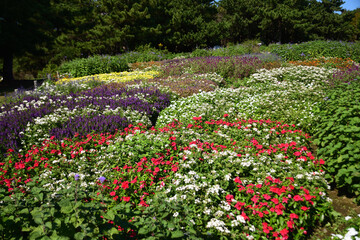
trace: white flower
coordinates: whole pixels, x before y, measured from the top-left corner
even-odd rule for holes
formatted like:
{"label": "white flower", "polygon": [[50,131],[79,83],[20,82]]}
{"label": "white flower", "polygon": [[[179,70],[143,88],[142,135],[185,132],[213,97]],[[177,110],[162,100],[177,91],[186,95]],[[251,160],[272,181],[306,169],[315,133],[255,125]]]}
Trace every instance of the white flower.
{"label": "white flower", "polygon": [[[353,238],[351,237],[356,236],[357,236],[359,232],[357,231],[353,228],[346,229],[348,230],[348,231],[344,237],[343,239],[346,240],[352,240]],[[354,237],[357,239],[360,239],[356,237]]]}
{"label": "white flower", "polygon": [[176,212],[173,214],[173,217],[177,217],[179,214],[180,213]]}

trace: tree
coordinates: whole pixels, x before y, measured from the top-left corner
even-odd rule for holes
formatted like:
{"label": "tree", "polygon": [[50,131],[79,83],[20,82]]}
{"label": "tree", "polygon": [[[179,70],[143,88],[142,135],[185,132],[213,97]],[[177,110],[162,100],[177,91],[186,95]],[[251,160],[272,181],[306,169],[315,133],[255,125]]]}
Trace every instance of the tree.
{"label": "tree", "polygon": [[309,34],[311,40],[316,39],[341,40],[346,40],[350,39],[353,31],[352,27],[346,20],[343,14],[339,13],[344,11],[341,6],[344,2],[341,0],[324,0],[320,2],[313,0],[311,2],[311,7],[306,13],[310,23],[312,27]]}
{"label": "tree", "polygon": [[77,57],[84,57],[92,54],[93,50],[90,45],[90,42],[93,38],[89,31],[96,25],[96,16],[94,10],[100,4],[96,1],[90,0],[51,0],[51,7],[54,13],[55,19],[52,32],[54,40],[53,45],[48,54],[51,56],[51,63],[59,64],[65,60],[73,59]]}
{"label": "tree", "polygon": [[47,35],[47,31],[51,26],[51,22],[47,19],[51,19],[51,10],[49,1],[43,0],[20,0],[16,1],[8,0],[2,0],[0,4],[0,53],[3,60],[3,69],[2,73],[4,78],[3,83],[11,84],[14,79],[13,74],[13,60],[14,56],[18,56],[28,52],[36,52],[37,48],[41,43],[49,41],[49,35]]}
{"label": "tree", "polygon": [[166,13],[169,18],[169,24],[166,30],[166,37],[168,47],[175,51],[189,51],[194,49],[197,47],[203,47],[220,43],[218,38],[219,32],[217,27],[216,16],[217,10],[214,1],[210,0],[171,0],[169,3]]}
{"label": "tree", "polygon": [[137,35],[144,30],[141,24],[143,21],[150,18],[147,7],[148,1],[146,0],[137,1],[133,0],[122,1],[110,0],[100,0],[94,10],[95,26],[88,31],[91,37],[89,44],[92,53],[103,54],[103,53],[112,54],[122,53],[125,50],[133,49],[137,45],[138,39],[135,39]]}
{"label": "tree", "polygon": [[230,42],[235,43],[239,43],[245,40],[252,39],[256,38],[259,31],[258,25],[260,17],[258,16],[258,12],[260,5],[260,1],[248,0],[223,0],[219,2],[218,13],[218,19],[221,30],[221,34],[222,42],[225,43]]}

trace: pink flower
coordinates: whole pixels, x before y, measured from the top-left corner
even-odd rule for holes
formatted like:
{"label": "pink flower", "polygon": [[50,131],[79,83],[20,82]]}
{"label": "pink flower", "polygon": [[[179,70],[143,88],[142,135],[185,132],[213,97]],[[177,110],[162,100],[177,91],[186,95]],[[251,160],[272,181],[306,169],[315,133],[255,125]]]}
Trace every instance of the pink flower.
{"label": "pink flower", "polygon": [[290,216],[291,219],[298,219],[299,218],[297,214],[293,213],[291,213]]}

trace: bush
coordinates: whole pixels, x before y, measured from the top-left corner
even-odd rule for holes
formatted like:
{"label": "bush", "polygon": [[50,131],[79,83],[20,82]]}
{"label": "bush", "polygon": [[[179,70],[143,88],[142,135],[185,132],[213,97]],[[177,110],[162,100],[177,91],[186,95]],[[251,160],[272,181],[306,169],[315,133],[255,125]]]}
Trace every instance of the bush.
{"label": "bush", "polygon": [[360,81],[358,79],[350,82],[341,84],[332,89],[328,94],[320,108],[320,120],[317,127],[317,131],[316,135],[317,139],[315,142],[318,146],[318,156],[327,159],[326,169],[327,177],[333,185],[356,197],[357,202],[360,203],[360,141]]}
{"label": "bush", "polygon": [[290,61],[295,61],[309,59],[313,58],[328,57],[334,57],[346,59],[349,58],[356,62],[360,62],[360,42],[351,43],[347,42],[335,41],[313,41],[297,44],[285,44],[281,45],[277,44],[270,44],[267,49],[269,51],[273,53],[278,55],[285,60]]}
{"label": "bush", "polygon": [[129,70],[128,63],[122,58],[118,56],[104,56],[106,55],[101,56],[97,55],[92,57],[76,59],[72,60],[73,61],[63,63],[58,69],[61,74],[69,73],[73,77],[78,77],[97,74],[115,72],[120,72]]}

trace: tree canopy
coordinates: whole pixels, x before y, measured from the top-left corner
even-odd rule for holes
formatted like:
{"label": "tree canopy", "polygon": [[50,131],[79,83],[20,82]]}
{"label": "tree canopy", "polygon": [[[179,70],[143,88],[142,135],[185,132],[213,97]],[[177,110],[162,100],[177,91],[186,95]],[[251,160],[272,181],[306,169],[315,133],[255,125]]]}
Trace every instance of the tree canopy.
{"label": "tree canopy", "polygon": [[40,69],[47,63],[58,64],[64,61],[79,57],[85,57],[97,54],[108,54],[113,55],[133,50],[143,45],[166,48],[173,52],[189,51],[199,48],[242,42],[251,39],[258,39],[267,44],[273,42],[286,43],[322,39],[352,41],[359,40],[360,29],[359,10],[349,11],[342,9],[343,0],[221,0],[217,1],[207,0],[89,0],[21,0],[16,1],[2,0],[0,4],[0,46],[3,69],[1,75],[8,81],[12,80],[12,65],[13,57],[22,59],[28,64],[27,68]]}

